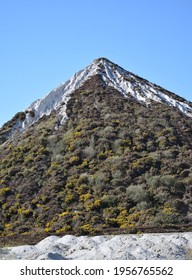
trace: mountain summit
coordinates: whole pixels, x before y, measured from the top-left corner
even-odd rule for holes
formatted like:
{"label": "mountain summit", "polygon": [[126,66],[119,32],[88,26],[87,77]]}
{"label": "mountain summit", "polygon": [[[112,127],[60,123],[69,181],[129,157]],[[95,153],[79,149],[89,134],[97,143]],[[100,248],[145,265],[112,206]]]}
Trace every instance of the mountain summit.
{"label": "mountain summit", "polygon": [[14,244],[29,243],[35,243],[44,237],[53,234],[62,235],[66,234],[85,235],[148,232],[177,231],[192,230],[192,222],[192,104],[184,99],[127,71],[115,64],[104,58],[95,59],[89,66],[75,74],[72,78],[48,94],[43,98],[34,102],[24,111],[17,114],[0,129],[0,243],[10,245],[11,239]]}
{"label": "mountain summit", "polygon": [[73,77],[49,93],[44,97],[32,103],[20,116],[15,122],[7,134],[8,137],[19,131],[24,131],[31,125],[36,122],[45,115],[49,115],[52,111],[57,110],[59,119],[61,124],[67,119],[66,109],[66,105],[71,95],[71,93],[83,85],[88,80],[95,75],[99,75],[104,87],[110,86],[117,90],[125,97],[129,97],[131,96],[144,105],[148,106],[153,102],[165,103],[180,110],[183,113],[189,117],[192,117],[192,104],[184,99],[142,78],[127,71],[105,58],[98,58],[92,62],[88,67],[75,73]]}

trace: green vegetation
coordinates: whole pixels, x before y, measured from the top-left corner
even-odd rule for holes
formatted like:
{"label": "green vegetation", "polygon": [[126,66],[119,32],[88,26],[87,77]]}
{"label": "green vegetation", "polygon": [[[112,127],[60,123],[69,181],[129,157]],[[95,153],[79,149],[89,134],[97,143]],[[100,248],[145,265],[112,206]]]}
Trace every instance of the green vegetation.
{"label": "green vegetation", "polygon": [[[29,236],[35,231],[37,235],[50,234],[92,234],[116,232],[123,229],[127,232],[140,232],[150,228],[150,231],[161,231],[163,227],[177,227],[182,230],[182,224],[191,224],[192,186],[192,152],[191,148],[192,124],[191,120],[183,116],[177,111],[161,104],[153,104],[152,108],[147,108],[131,99],[126,99],[113,89],[104,89],[99,87],[95,90],[88,84],[74,93],[67,106],[69,120],[55,131],[57,120],[55,113],[40,120],[36,125],[31,127],[21,135],[0,145],[0,237],[5,237],[18,234],[24,234]],[[1,132],[2,139],[5,130],[5,126]],[[25,118],[21,113],[18,118]]]}

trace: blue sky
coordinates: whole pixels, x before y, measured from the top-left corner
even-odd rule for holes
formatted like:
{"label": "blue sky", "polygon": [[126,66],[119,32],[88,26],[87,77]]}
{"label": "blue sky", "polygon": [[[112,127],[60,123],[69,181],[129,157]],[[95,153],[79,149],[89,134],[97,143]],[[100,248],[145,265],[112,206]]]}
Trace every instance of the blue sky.
{"label": "blue sky", "polygon": [[128,70],[182,96],[188,100],[192,101],[192,80],[191,76],[192,56],[192,0],[92,0],[0,0],[0,126],[20,111],[24,110],[30,103],[43,96],[69,78],[76,72],[90,64],[94,59],[104,56]]}

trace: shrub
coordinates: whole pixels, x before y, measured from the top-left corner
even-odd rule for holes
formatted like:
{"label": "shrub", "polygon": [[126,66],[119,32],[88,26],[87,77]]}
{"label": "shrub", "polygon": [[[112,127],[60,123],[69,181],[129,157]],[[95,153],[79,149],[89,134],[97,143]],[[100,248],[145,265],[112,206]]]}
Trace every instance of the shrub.
{"label": "shrub", "polygon": [[87,147],[83,150],[83,155],[84,153],[85,157],[89,159],[89,160],[95,157],[96,153],[96,151],[93,147],[89,146]]}
{"label": "shrub", "polygon": [[89,224],[85,224],[81,226],[80,226],[79,230],[81,235],[82,233],[83,235],[86,234],[86,235],[89,234],[94,234],[96,229]]}
{"label": "shrub", "polygon": [[160,182],[161,184],[168,187],[174,186],[174,185],[176,181],[174,176],[172,175],[163,175],[162,177],[161,175]]}
{"label": "shrub", "polygon": [[106,195],[108,194],[104,195],[101,197],[101,202],[103,207],[108,207],[115,206],[117,202],[118,199],[117,196],[113,195]]}
{"label": "shrub", "polygon": [[130,185],[127,189],[126,194],[127,192],[127,197],[132,200],[133,200],[133,202],[137,203],[147,200],[148,196],[146,191],[143,185]]}
{"label": "shrub", "polygon": [[71,230],[71,226],[69,225],[65,225],[65,226],[61,228],[56,230],[56,234],[63,234]]}
{"label": "shrub", "polygon": [[78,164],[80,162],[80,158],[77,156],[73,156],[69,159],[69,163],[72,164]]}
{"label": "shrub", "polygon": [[160,176],[158,175],[150,177],[145,181],[147,181],[147,185],[150,187],[155,188],[159,186],[160,184]]}

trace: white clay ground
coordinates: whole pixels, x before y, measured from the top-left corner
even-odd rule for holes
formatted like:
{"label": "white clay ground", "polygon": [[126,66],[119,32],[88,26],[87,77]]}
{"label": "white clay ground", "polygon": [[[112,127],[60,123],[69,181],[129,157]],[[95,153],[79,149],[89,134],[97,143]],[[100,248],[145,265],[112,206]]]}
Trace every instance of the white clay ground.
{"label": "white clay ground", "polygon": [[148,234],[136,234],[109,236],[101,236],[89,237],[85,236],[77,237],[71,235],[67,235],[61,238],[55,236],[51,236],[32,246],[28,245],[15,247],[1,248],[0,251],[0,259],[28,259],[32,260],[36,259],[43,260],[60,260],[64,259],[79,260],[113,260],[117,259],[126,260],[148,260],[152,259],[173,260],[179,260],[192,259],[192,232],[187,232],[185,233]]}

